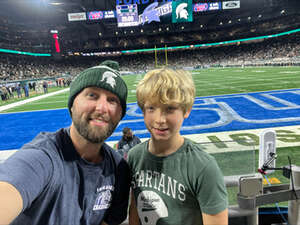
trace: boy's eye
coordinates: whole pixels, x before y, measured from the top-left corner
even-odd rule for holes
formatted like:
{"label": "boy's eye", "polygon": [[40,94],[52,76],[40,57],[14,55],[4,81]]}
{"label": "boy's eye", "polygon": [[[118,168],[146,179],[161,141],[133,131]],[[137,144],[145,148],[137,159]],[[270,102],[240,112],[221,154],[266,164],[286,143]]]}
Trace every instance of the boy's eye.
{"label": "boy's eye", "polygon": [[178,108],[174,106],[169,106],[166,108],[167,112],[172,112]]}
{"label": "boy's eye", "polygon": [[147,106],[144,108],[148,111],[153,111],[154,109],[154,107],[152,106]]}

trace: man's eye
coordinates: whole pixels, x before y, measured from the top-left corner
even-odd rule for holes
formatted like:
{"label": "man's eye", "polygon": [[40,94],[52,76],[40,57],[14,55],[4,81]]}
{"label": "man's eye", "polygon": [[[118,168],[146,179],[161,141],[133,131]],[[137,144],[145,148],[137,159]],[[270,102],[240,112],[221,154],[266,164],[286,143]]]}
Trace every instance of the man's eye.
{"label": "man's eye", "polygon": [[108,97],[107,101],[108,99],[108,102],[115,103],[119,103],[119,100],[117,98],[113,97]]}
{"label": "man's eye", "polygon": [[87,94],[88,97],[93,98],[96,96],[94,93],[91,92]]}

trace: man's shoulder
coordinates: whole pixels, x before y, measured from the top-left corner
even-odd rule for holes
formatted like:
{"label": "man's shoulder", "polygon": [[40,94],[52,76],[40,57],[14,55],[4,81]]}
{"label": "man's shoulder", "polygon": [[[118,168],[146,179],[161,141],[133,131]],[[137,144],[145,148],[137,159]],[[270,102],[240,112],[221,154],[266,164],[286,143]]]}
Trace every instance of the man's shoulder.
{"label": "man's shoulder", "polygon": [[39,134],[32,139],[33,140],[23,146],[23,148],[25,148],[29,146],[34,147],[34,146],[38,147],[42,147],[48,144],[54,144],[56,138],[57,132],[40,132]]}
{"label": "man's shoulder", "polygon": [[113,156],[113,160],[115,160],[117,164],[122,160],[122,158],[120,154],[115,150],[107,144],[105,142],[103,146],[105,150],[112,158]]}
{"label": "man's shoulder", "polygon": [[134,135],[133,134],[133,138],[136,139],[140,140],[140,138],[138,136]]}
{"label": "man's shoulder", "polygon": [[54,152],[57,152],[57,150],[63,147],[60,145],[63,145],[62,140],[63,139],[67,136],[68,136],[67,131],[65,128],[63,128],[53,132],[41,132],[31,141],[22,146],[21,150],[25,150],[29,149],[34,150],[40,150],[46,152],[53,152],[53,150],[55,150]]}

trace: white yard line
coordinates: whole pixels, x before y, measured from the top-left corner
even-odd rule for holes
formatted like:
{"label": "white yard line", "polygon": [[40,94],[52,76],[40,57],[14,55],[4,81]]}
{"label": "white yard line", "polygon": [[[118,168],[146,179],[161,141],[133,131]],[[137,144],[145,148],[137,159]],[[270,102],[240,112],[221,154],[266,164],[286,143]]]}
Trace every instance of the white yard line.
{"label": "white yard line", "polygon": [[68,88],[54,92],[46,94],[31,98],[21,101],[6,105],[2,106],[0,106],[0,112],[11,108],[25,104],[31,102],[35,101],[51,96],[59,94],[65,92],[69,91],[69,88]]}

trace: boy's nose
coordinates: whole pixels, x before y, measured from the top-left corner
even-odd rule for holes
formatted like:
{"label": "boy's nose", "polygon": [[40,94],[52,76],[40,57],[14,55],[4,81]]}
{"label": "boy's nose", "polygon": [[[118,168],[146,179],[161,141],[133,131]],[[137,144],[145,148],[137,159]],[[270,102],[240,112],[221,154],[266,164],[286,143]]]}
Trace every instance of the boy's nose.
{"label": "boy's nose", "polygon": [[158,110],[156,117],[156,122],[159,123],[165,123],[166,121],[166,113],[164,111],[160,110]]}

